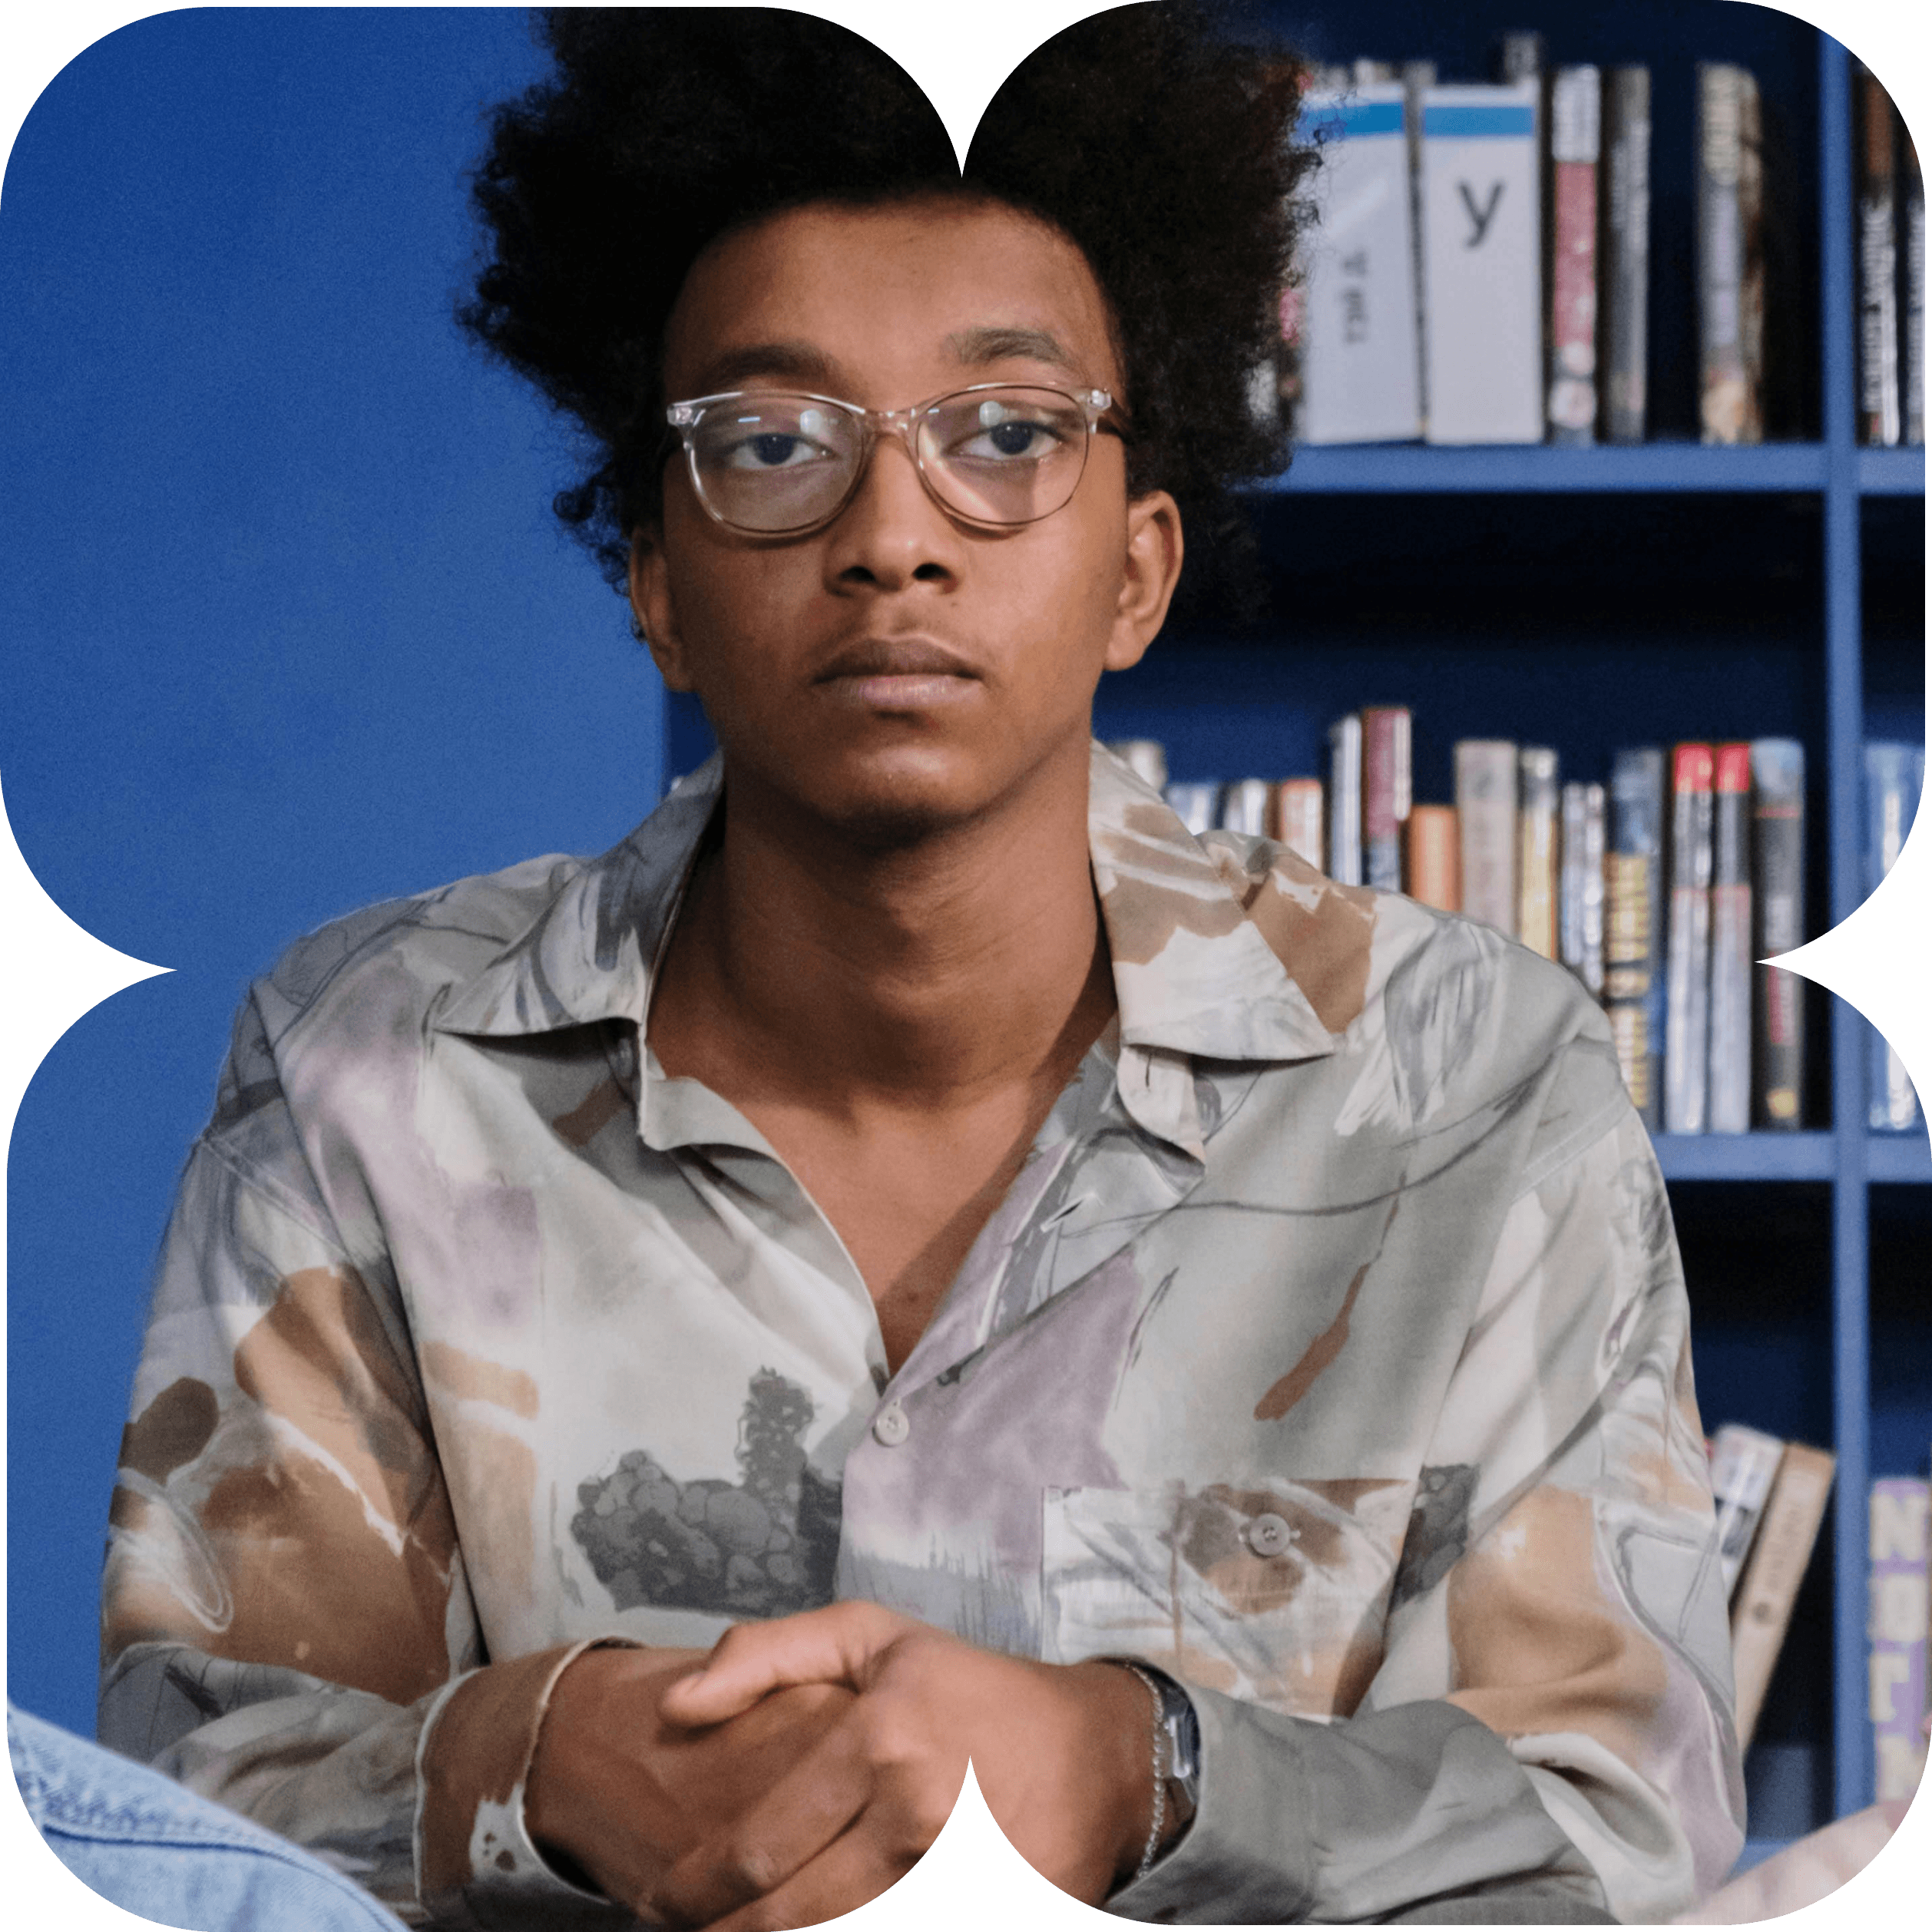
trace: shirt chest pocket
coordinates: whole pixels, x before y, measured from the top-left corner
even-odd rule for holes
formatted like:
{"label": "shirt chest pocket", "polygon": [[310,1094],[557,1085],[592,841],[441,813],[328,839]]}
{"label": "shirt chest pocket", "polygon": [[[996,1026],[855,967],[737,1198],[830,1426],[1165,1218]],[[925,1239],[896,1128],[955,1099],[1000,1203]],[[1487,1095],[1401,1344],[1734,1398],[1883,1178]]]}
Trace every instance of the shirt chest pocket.
{"label": "shirt chest pocket", "polygon": [[1108,1654],[1132,1654],[1171,1668],[1179,1678],[1287,1713],[1317,1719],[1353,1712],[1382,1659],[1384,1617],[1414,1488],[1398,1479],[1186,1486],[1179,1483],[1133,1490],[1049,1489],[1044,1497],[1042,1655],[1058,1662]]}

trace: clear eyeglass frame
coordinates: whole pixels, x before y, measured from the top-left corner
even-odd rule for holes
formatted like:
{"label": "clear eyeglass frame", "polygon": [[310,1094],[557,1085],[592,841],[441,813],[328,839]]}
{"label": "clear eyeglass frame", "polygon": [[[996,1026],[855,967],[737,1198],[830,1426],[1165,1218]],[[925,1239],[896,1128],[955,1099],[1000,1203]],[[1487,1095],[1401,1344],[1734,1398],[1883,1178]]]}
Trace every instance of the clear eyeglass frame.
{"label": "clear eyeglass frame", "polygon": [[[1070,391],[1052,385],[1007,382],[970,385],[898,409],[875,409],[804,391],[733,391],[670,403],[664,412],[667,425],[680,438],[693,488],[700,505],[716,522],[741,534],[761,538],[791,538],[811,534],[835,521],[858,492],[879,438],[890,434],[901,439],[928,494],[951,517],[974,527],[994,530],[1022,528],[1050,515],[1070,501],[1083,471],[1093,435],[1103,431],[1125,438],[1126,428],[1110,392],[1100,387]],[[802,403],[836,412],[856,428],[858,444],[841,468],[850,471],[835,497],[806,519],[772,527],[749,524],[725,514],[708,487],[700,458],[699,437],[707,414],[727,405]],[[945,474],[945,465],[922,447],[921,432],[945,406],[997,394],[1053,397],[1070,406],[1086,428],[1076,464],[1067,467],[1064,490],[1048,508],[1011,518],[986,515],[948,495],[934,473]]]}

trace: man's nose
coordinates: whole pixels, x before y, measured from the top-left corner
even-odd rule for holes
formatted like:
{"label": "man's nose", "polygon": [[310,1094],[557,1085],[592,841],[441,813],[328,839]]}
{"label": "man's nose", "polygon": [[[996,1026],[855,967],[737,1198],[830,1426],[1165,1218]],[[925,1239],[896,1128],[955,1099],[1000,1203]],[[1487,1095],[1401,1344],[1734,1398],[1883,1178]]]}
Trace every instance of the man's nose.
{"label": "man's nose", "polygon": [[830,528],[827,563],[828,577],[849,584],[870,582],[892,589],[913,581],[956,581],[964,557],[964,538],[959,528],[927,489],[904,438],[888,432],[876,438],[854,495]]}

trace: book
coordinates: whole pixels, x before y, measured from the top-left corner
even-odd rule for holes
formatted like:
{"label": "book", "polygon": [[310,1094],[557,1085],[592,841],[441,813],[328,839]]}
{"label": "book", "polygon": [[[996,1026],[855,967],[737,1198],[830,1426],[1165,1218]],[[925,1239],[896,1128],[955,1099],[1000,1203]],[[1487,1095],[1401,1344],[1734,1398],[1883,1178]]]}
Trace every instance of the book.
{"label": "book", "polygon": [[1358,885],[1364,882],[1361,840],[1362,736],[1360,716],[1351,713],[1335,721],[1329,728],[1330,771],[1328,795],[1328,876],[1338,884]]}
{"label": "book", "polygon": [[1708,1129],[1714,1133],[1744,1133],[1749,1130],[1752,1108],[1752,908],[1750,865],[1751,746],[1735,742],[1716,746],[1714,761],[1713,863],[1711,891],[1711,952],[1707,1082]]}
{"label": "book", "polygon": [[1411,898],[1439,910],[1454,912],[1461,910],[1459,830],[1457,812],[1451,806],[1413,804],[1408,819],[1404,871],[1405,889]]}
{"label": "book", "polygon": [[1551,167],[1550,286],[1548,329],[1547,435],[1552,443],[1585,445],[1594,441],[1597,415],[1598,184],[1601,125],[1601,79],[1598,68],[1587,65],[1559,68],[1553,78],[1550,114]]}
{"label": "book", "polygon": [[1398,84],[1366,85],[1346,95],[1314,92],[1305,97],[1302,127],[1321,151],[1312,197],[1315,216],[1302,255],[1302,438],[1312,444],[1409,440],[1421,436],[1420,361],[1406,89]]}
{"label": "book", "polygon": [[1751,1551],[1731,1602],[1736,1732],[1741,1750],[1750,1742],[1791,1616],[1792,1609],[1821,1524],[1834,1468],[1834,1457],[1828,1452],[1795,1442],[1786,1444]]}
{"label": "book", "polygon": [[1761,97],[1754,78],[1744,74],[1739,101],[1738,208],[1743,248],[1738,294],[1738,326],[1747,413],[1743,441],[1755,444],[1763,438],[1767,270],[1765,222],[1765,177]]}
{"label": "book", "polygon": [[1923,176],[1915,147],[1901,121],[1899,129],[1901,214],[1900,227],[1902,391],[1902,439],[1908,444],[1922,446],[1924,442],[1926,227]]}
{"label": "book", "polygon": [[[1924,779],[1924,748],[1907,743],[1874,740],[1864,746],[1864,868],[1867,895],[1877,888],[1898,858],[1917,808]],[[1876,1131],[1909,1131],[1918,1124],[1920,1112],[1904,1061],[1875,1029],[1870,1030],[1869,1126]]]}
{"label": "book", "polygon": [[1559,915],[1560,957],[1592,994],[1601,1000],[1605,984],[1604,910],[1606,840],[1606,793],[1600,784],[1566,783],[1561,791],[1562,827]]}
{"label": "book", "polygon": [[1411,719],[1407,707],[1369,706],[1361,711],[1362,861],[1365,883],[1378,890],[1401,891],[1403,832],[1411,806]]}
{"label": "book", "polygon": [[1517,746],[1510,741],[1464,739],[1456,743],[1454,752],[1463,912],[1511,937],[1516,931],[1517,887]]}
{"label": "book", "polygon": [[1139,777],[1156,790],[1164,790],[1167,782],[1167,763],[1164,745],[1159,740],[1145,738],[1109,741],[1105,748],[1128,766]]}
{"label": "book", "polygon": [[1932,1587],[1928,1582],[1929,1520],[1932,1520],[1932,1484],[1914,1477],[1882,1477],[1871,1484],[1869,1528],[1869,1714],[1873,1731],[1877,1800],[1911,1798],[1918,1787],[1927,1758],[1923,1725],[1928,1708],[1927,1662],[1928,1628],[1932,1626]]}
{"label": "book", "polygon": [[1747,233],[1748,198],[1745,179],[1745,137],[1755,119],[1756,84],[1747,71],[1728,63],[1699,65],[1695,208],[1701,435],[1706,443],[1750,443],[1762,440],[1761,402],[1752,388],[1747,366],[1745,316],[1747,263],[1752,245]]}
{"label": "book", "polygon": [[[1803,746],[1793,739],[1761,739],[1751,745],[1753,813],[1752,866],[1754,936],[1752,954],[1757,962],[1791,951],[1805,941],[1805,762]],[[1805,1067],[1804,983],[1798,975],[1758,963],[1754,965],[1753,1118],[1757,1126],[1795,1130],[1801,1125]]]}
{"label": "book", "polygon": [[1414,58],[1401,63],[1400,75],[1404,91],[1406,131],[1408,137],[1413,288],[1415,303],[1418,412],[1423,433],[1426,437],[1428,413],[1426,352],[1426,313],[1424,301],[1422,127],[1423,94],[1439,83],[1436,62]]}
{"label": "book", "polygon": [[1266,836],[1271,790],[1267,780],[1249,779],[1231,782],[1222,789],[1217,819],[1219,828],[1258,837]]}
{"label": "book", "polygon": [[1558,762],[1557,752],[1547,747],[1523,746],[1519,753],[1518,834],[1517,937],[1533,950],[1552,960],[1558,955]]}
{"label": "book", "polygon": [[1274,789],[1272,836],[1318,871],[1325,866],[1323,787],[1318,779],[1297,778],[1281,781]]}
{"label": "book", "polygon": [[1656,746],[1621,749],[1613,758],[1609,792],[1609,820],[1606,857],[1605,1005],[1626,1088],[1647,1128],[1660,1126],[1665,1007],[1662,829],[1664,820],[1664,753]]}
{"label": "book", "polygon": [[1733,1596],[1764,1512],[1786,1445],[1782,1439],[1742,1424],[1729,1424],[1721,1427],[1710,1444],[1711,1480],[1716,1514],[1713,1543],[1727,1600]]}
{"label": "book", "polygon": [[1438,86],[1423,93],[1423,252],[1429,442],[1445,444],[1540,442],[1543,432],[1539,119],[1539,86],[1533,81],[1512,86]]}
{"label": "book", "polygon": [[1670,1133],[1702,1133],[1707,1120],[1710,916],[1713,847],[1714,752],[1706,743],[1676,746],[1672,758],[1671,865],[1668,903],[1664,1126]]}
{"label": "book", "polygon": [[1651,121],[1649,70],[1643,66],[1619,66],[1607,70],[1603,90],[1603,233],[1599,278],[1602,351],[1600,383],[1602,434],[1611,443],[1641,443],[1646,433]]}
{"label": "book", "polygon": [[1866,444],[1887,447],[1897,444],[1901,435],[1897,295],[1896,163],[1893,107],[1884,88],[1870,72],[1861,68],[1856,72],[1854,94],[1858,125],[1857,237],[1859,436]]}

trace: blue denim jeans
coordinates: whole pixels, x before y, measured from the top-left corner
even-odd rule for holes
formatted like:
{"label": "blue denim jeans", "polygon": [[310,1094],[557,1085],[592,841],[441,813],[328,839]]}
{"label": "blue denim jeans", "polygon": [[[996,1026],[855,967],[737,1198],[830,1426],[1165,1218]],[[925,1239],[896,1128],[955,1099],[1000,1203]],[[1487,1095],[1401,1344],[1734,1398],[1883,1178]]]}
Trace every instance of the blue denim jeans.
{"label": "blue denim jeans", "polygon": [[289,1842],[225,1808],[198,1797],[157,1772],[9,1706],[7,1730],[14,1771],[29,1815],[59,1859],[92,1890],[129,1911],[192,1932],[398,1932],[402,1922],[347,1879]]}

